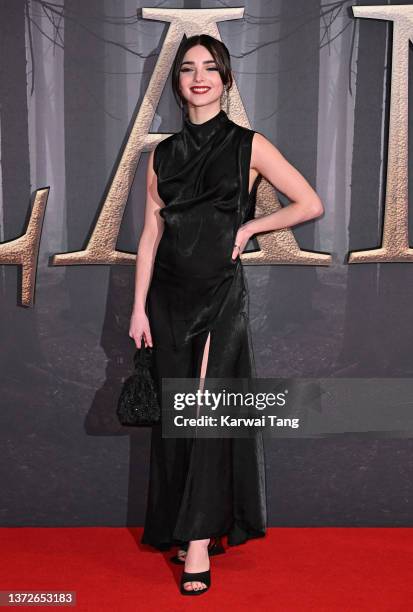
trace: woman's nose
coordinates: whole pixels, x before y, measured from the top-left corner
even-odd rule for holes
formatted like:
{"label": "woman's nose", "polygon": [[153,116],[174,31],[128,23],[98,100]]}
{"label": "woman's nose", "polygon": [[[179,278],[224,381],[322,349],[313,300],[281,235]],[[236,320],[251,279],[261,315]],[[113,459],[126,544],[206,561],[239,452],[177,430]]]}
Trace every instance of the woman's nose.
{"label": "woman's nose", "polygon": [[201,82],[203,80],[202,73],[195,70],[195,74],[194,79],[196,82]]}

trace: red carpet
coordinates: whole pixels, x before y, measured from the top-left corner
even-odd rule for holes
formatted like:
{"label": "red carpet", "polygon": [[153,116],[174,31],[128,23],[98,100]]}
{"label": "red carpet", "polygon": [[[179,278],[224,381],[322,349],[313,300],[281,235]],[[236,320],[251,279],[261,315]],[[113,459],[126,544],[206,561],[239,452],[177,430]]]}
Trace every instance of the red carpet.
{"label": "red carpet", "polygon": [[[171,553],[159,553],[138,543],[141,528],[0,528],[1,562],[0,590],[69,590],[77,592],[77,606],[59,608],[80,611],[147,611],[157,608],[168,612],[188,609],[217,610],[230,605],[237,611],[276,610],[281,612],[334,611],[404,612],[412,607],[413,595],[412,564],[413,554],[413,528],[270,528],[265,538],[253,540],[241,546],[227,548],[226,554],[211,558],[212,584],[209,593],[193,597],[180,596],[177,585],[182,568],[167,562]],[[26,607],[22,609],[49,610],[54,608],[42,606]]]}

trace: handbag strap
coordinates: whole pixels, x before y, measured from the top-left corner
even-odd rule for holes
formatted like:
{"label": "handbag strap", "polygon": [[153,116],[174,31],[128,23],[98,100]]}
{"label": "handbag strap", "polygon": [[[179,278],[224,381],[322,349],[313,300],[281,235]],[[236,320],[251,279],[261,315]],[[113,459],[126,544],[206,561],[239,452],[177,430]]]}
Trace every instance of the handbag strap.
{"label": "handbag strap", "polygon": [[137,348],[134,356],[134,360],[135,368],[149,367],[151,365],[153,352],[153,348],[148,346],[142,346],[144,347]]}

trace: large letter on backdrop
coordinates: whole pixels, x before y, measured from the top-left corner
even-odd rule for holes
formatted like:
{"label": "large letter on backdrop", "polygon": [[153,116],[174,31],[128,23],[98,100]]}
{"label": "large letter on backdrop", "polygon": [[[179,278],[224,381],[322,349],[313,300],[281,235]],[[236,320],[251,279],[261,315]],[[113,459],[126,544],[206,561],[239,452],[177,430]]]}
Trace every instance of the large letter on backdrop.
{"label": "large letter on backdrop", "polygon": [[15,265],[22,265],[22,304],[25,306],[32,306],[33,302],[39,247],[45,211],[49,193],[49,186],[36,191],[34,201],[26,231],[22,236],[4,243],[0,245],[0,264]]}
{"label": "large letter on backdrop", "polygon": [[[179,45],[184,35],[189,36],[203,32],[220,39],[216,22],[242,18],[244,12],[242,8],[206,9],[182,9],[142,8],[143,18],[161,21],[170,22],[167,34],[146,92],[101,211],[85,250],[67,253],[55,254],[52,261],[54,265],[93,264],[133,264],[136,258],[135,254],[117,251],[116,244],[124,210],[140,156],[142,151],[149,151],[170,134],[150,134],[149,129]],[[283,263],[308,265],[315,264],[328,265],[331,261],[331,256],[325,254],[300,250],[290,229],[285,228],[274,232],[268,232],[257,236],[261,251],[242,254],[242,259],[248,264],[262,264]],[[257,198],[257,216],[277,210],[280,206],[273,188],[267,181],[261,181]],[[230,94],[231,108],[236,109],[230,114],[233,120],[243,126],[249,127],[248,120],[235,82]]]}
{"label": "large letter on backdrop", "polygon": [[393,37],[391,87],[386,189],[385,198],[382,244],[380,248],[351,252],[349,258],[349,263],[384,262],[398,262],[413,261],[413,249],[409,248],[408,235],[408,68],[409,40],[412,40],[413,28],[413,7],[406,5],[395,5],[393,6],[362,6],[352,7],[355,16],[366,18],[393,21]]}

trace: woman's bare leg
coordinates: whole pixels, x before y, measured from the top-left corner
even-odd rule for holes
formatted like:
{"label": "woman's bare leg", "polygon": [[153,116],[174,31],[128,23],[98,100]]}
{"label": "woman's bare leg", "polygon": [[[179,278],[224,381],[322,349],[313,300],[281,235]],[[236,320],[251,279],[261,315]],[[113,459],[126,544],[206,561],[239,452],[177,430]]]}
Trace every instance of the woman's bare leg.
{"label": "woman's bare leg", "polygon": [[[211,539],[196,540],[190,540],[185,562],[185,571],[194,573],[206,571],[210,568],[210,564],[208,550],[208,545]],[[189,581],[184,583],[184,589],[189,590],[201,590],[206,588],[206,584],[198,581]]]}
{"label": "woman's bare leg", "polygon": [[202,392],[204,385],[204,381],[206,374],[208,361],[210,344],[211,332],[209,332],[205,343],[204,348],[203,356],[201,365],[200,378],[201,379],[200,384],[200,389]]}
{"label": "woman's bare leg", "polygon": [[[208,550],[208,545],[211,539],[196,540],[190,540],[188,550],[185,560],[185,571],[190,572],[200,572],[208,570],[210,566]],[[210,338],[211,334],[209,332],[205,343],[200,374],[200,389],[203,390],[205,374],[206,374],[209,354]],[[183,587],[187,590],[198,590],[206,588],[205,583],[197,581],[193,581],[189,582],[185,582]]]}

